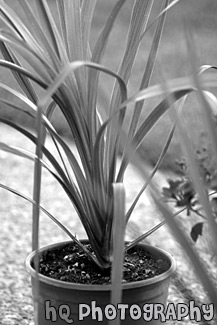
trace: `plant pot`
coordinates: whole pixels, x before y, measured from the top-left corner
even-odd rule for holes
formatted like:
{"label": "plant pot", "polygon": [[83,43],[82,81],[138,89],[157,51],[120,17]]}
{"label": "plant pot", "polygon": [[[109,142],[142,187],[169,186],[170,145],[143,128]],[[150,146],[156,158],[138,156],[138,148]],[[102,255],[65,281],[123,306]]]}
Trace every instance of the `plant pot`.
{"label": "plant pot", "polygon": [[[117,311],[114,307],[110,305],[110,299],[111,285],[92,285],[76,284],[57,280],[38,274],[39,285],[37,290],[36,272],[31,265],[37,253],[33,252],[26,258],[26,269],[31,275],[32,289],[34,300],[38,300],[38,325],[56,324],[61,325],[71,324],[73,319],[73,324],[82,324],[86,325],[101,324],[109,324],[108,319],[113,319]],[[153,278],[145,280],[123,284],[123,289],[122,304],[118,307],[122,321],[121,324],[130,325],[135,324],[139,325],[144,324],[154,325],[161,324],[161,317],[158,319],[153,319],[157,312],[157,308],[162,308],[166,305],[171,274],[175,271],[175,262],[173,257],[163,250],[148,245],[138,244],[146,250],[154,255],[163,259],[167,259],[170,263],[170,268],[165,272]],[[59,248],[69,242],[62,242],[39,249],[40,254],[48,250]]]}

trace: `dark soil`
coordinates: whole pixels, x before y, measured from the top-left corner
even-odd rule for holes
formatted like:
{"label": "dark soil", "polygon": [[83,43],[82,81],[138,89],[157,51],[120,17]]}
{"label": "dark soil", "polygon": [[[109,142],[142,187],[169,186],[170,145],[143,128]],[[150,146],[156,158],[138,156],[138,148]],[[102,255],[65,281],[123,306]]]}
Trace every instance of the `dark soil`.
{"label": "dark soil", "polygon": [[[90,260],[84,252],[74,243],[70,243],[63,246],[63,247],[47,251],[40,256],[40,263],[39,272],[44,275],[59,280],[69,282],[84,284],[107,284],[111,283],[110,273],[111,275],[111,268],[104,270],[100,269],[94,262]],[[142,247],[130,249],[125,255],[124,261],[123,278],[123,282],[141,281],[163,273],[169,269],[170,265],[170,261],[166,259],[164,260],[160,257],[153,256],[148,252],[146,252]],[[90,245],[88,244],[85,246],[90,250]]]}

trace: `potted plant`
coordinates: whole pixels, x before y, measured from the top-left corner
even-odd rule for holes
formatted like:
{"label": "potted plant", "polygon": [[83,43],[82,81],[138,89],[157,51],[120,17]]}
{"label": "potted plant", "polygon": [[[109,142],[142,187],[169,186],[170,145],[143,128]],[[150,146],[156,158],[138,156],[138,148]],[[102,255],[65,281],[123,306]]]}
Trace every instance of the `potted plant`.
{"label": "potted plant", "polygon": [[[39,0],[34,3],[38,12],[38,17],[28,1],[18,2],[26,17],[26,25],[11,7],[4,1],[0,1],[1,19],[3,26],[0,35],[0,47],[5,60],[0,60],[0,65],[12,72],[22,91],[17,90],[1,82],[0,87],[10,94],[12,101],[1,97],[0,101],[36,121],[36,134],[16,121],[0,117],[0,121],[13,128],[24,135],[36,145],[36,154],[5,144],[0,145],[1,149],[35,161],[34,196],[32,200],[17,192],[19,196],[33,203],[33,251],[27,259],[26,264],[28,270],[31,274],[34,298],[36,305],[36,320],[39,325],[50,324],[55,321],[61,324],[83,321],[83,324],[95,324],[97,320],[106,322],[116,318],[116,312],[120,312],[120,319],[126,324],[132,324],[132,319],[138,324],[146,322],[153,324],[160,323],[168,292],[169,279],[175,267],[173,258],[162,250],[139,243],[164,223],[162,223],[130,243],[124,243],[124,235],[126,227],[136,204],[157,170],[167,150],[173,135],[174,126],[171,130],[156,166],[126,213],[123,184],[125,171],[148,133],[170,106],[171,102],[165,99],[156,106],[147,117],[141,120],[144,100],[152,96],[150,92],[144,93],[150,82],[167,11],[171,6],[168,1],[162,1],[162,7],[153,22],[149,22],[153,1],[135,0],[133,8],[125,51],[117,73],[101,64],[111,31],[117,16],[126,1],[120,0],[116,2],[93,49],[90,48],[90,34],[96,1],[62,0],[56,2],[56,11],[52,12],[46,0]],[[69,230],[47,211],[42,210],[69,235],[71,241],[53,245],[38,250],[38,231],[40,204],[41,172],[42,168],[47,169],[65,190],[85,229],[88,239],[80,242]],[[128,84],[132,71],[139,45],[149,29],[156,22],[156,27],[150,51],[139,88],[140,92],[128,98]],[[69,129],[70,137],[74,142],[79,160],[52,123],[52,115],[56,108],[63,114]],[[112,78],[114,83],[107,107],[97,107],[100,90],[100,72]],[[47,134],[51,137],[56,147],[56,153],[51,152],[46,146]],[[182,89],[174,92],[174,101],[180,98],[191,90]],[[122,305],[114,307],[109,301],[119,303],[121,289],[123,292]],[[111,288],[114,295],[110,301]],[[59,22],[55,23],[56,12]],[[61,255],[59,263],[56,258]]]}

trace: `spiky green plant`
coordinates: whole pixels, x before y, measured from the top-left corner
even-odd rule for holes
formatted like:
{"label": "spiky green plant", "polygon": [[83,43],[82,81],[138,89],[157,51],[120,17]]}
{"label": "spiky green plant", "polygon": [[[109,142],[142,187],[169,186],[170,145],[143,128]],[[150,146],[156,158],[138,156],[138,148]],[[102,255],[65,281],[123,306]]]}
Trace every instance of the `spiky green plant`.
{"label": "spiky green plant", "polygon": [[[158,15],[151,22],[150,18],[154,0],[134,0],[133,7],[124,54],[117,72],[111,70],[101,64],[105,53],[108,40],[119,12],[124,4],[125,0],[117,0],[94,46],[90,42],[91,26],[97,1],[57,0],[55,4],[58,16],[57,24],[46,0],[34,1],[37,11],[37,16],[27,0],[20,1],[19,4],[26,16],[26,25],[5,1],[0,0],[0,8],[2,28],[0,34],[0,47],[5,60],[0,60],[0,66],[12,72],[22,91],[17,90],[0,81],[0,87],[11,95],[11,100],[0,98],[1,102],[37,121],[37,136],[17,122],[0,117],[0,121],[12,127],[32,141],[37,146],[35,155],[22,149],[0,143],[0,148],[35,161],[34,200],[24,197],[33,203],[33,249],[37,248],[37,234],[40,208],[55,222],[102,268],[110,267],[113,246],[114,210],[115,197],[112,188],[123,182],[126,169],[143,141],[162,116],[168,111],[172,104],[197,88],[190,77],[168,82],[168,88],[172,97],[158,85],[149,87],[156,59],[167,11],[178,1],[164,0]],[[41,167],[48,170],[62,186],[75,208],[90,241],[94,254],[89,253],[69,230],[40,206]],[[156,24],[151,46],[138,91],[135,95],[128,97],[127,89],[140,44],[153,24]],[[74,142],[81,161],[77,160],[74,153],[51,123],[51,118],[55,109],[60,110],[68,125],[71,138]],[[125,229],[136,204],[158,168],[172,139],[175,123],[169,132],[168,137],[157,164],[125,215]],[[99,82],[100,73],[111,76],[114,83],[107,107],[97,107],[97,98],[101,90]],[[146,118],[142,120],[143,101],[159,95],[165,97],[151,112]],[[45,140],[48,133],[55,144],[60,159],[56,160],[56,154],[46,149]],[[202,86],[213,86],[216,81],[214,75],[204,75]],[[163,222],[152,230],[136,239],[126,249],[142,240],[165,222]],[[130,106],[131,118],[128,128],[124,129],[125,115]],[[25,103],[25,109],[18,103]],[[38,94],[38,88],[43,90]],[[43,158],[47,158],[48,164]],[[23,197],[22,193],[16,193]]]}
{"label": "spiky green plant", "polygon": [[[207,215],[214,244],[216,240],[216,225],[206,196],[203,191],[182,124],[176,114],[172,115],[173,125],[155,168],[149,175],[135,154],[148,134],[164,114],[173,112],[173,104],[193,91],[197,90],[202,104],[206,109],[206,122],[211,133],[214,149],[217,147],[209,104],[215,109],[216,105],[215,97],[203,90],[208,87],[216,87],[217,81],[216,75],[207,73],[198,76],[194,69],[193,76],[170,81],[154,86],[150,85],[167,11],[178,1],[163,0],[161,9],[155,18],[150,19],[154,0],[134,0],[127,41],[121,62],[117,71],[110,70],[102,64],[108,41],[119,12],[126,0],[117,0],[95,44],[90,44],[91,28],[97,0],[58,0],[52,2],[57,10],[58,24],[47,1],[43,0],[34,1],[38,14],[33,11],[30,0],[23,0],[18,2],[26,17],[25,24],[7,3],[7,1],[0,0],[0,18],[2,26],[0,33],[0,48],[5,60],[0,60],[0,66],[12,72],[19,85],[21,90],[17,90],[1,80],[0,88],[9,93],[11,100],[6,100],[2,95],[0,101],[36,122],[36,134],[14,120],[3,118],[0,113],[0,122],[5,123],[30,139],[36,146],[35,155],[21,148],[1,143],[0,149],[22,156],[35,162],[33,200],[1,184],[1,186],[19,195],[33,204],[33,249],[38,249],[38,230],[40,209],[55,222],[88,254],[90,258],[102,268],[110,267],[113,259],[114,263],[112,278],[120,281],[113,281],[112,300],[114,304],[120,301],[121,291],[121,270],[119,261],[123,258],[123,242],[125,229],[133,211],[141,195],[147,187],[158,168],[166,152],[172,138],[175,126],[180,130],[182,142],[189,160],[193,180]],[[41,171],[45,167],[61,185],[70,199],[85,229],[94,253],[90,253],[66,227],[40,205]],[[157,205],[189,256],[210,296],[212,301],[216,302],[217,298],[213,283],[201,262],[175,222],[173,213],[162,203],[154,188],[154,197]],[[138,90],[133,96],[128,97],[128,86],[140,44],[154,24],[156,25],[149,53]],[[125,171],[132,160],[146,176],[145,182],[128,211],[124,215],[124,196],[123,185]],[[66,120],[70,134],[79,155],[79,161],[64,139],[57,131],[50,120],[55,109],[59,110]],[[97,98],[102,89],[99,80],[101,73],[114,79],[113,89],[108,99],[108,106],[98,107]],[[159,96],[164,98],[157,106],[153,106],[150,114],[144,119],[142,113],[144,101]],[[164,224],[164,221],[129,244],[125,249],[129,249]],[[47,134],[51,137],[57,150],[54,154],[45,146]],[[131,119],[127,129],[124,129],[127,109],[131,111]],[[207,66],[202,68],[201,73],[211,67]]]}
{"label": "spiky green plant", "polygon": [[[141,115],[144,99],[140,100],[135,96],[131,99],[128,98],[127,87],[140,44],[151,25],[156,24],[151,47],[140,85],[139,90],[147,88],[150,82],[162,33],[167,10],[178,1],[173,1],[170,5],[168,0],[162,1],[162,9],[151,23],[150,16],[154,0],[135,0],[133,7],[124,54],[117,73],[101,64],[109,37],[118,14],[125,2],[124,0],[117,0],[94,46],[90,45],[91,26],[97,1],[59,0],[55,2],[55,8],[58,14],[59,25],[55,20],[51,9],[46,0],[34,1],[37,11],[36,15],[29,1],[20,1],[19,5],[27,17],[25,25],[21,19],[5,1],[0,0],[0,17],[3,28],[0,33],[0,48],[5,60],[0,60],[0,66],[12,72],[22,90],[18,91],[0,81],[0,87],[10,94],[11,100],[0,98],[1,102],[37,121],[37,135],[16,122],[0,117],[0,121],[12,127],[32,141],[37,146],[35,155],[19,148],[2,143],[1,148],[35,161],[35,176],[33,200],[27,199],[33,203],[33,250],[38,246],[38,230],[40,203],[41,168],[46,168],[59,182],[70,199],[84,227],[94,253],[92,254],[76,239],[68,229],[52,216],[47,213],[101,268],[110,267],[113,246],[112,233],[114,226],[114,198],[112,185],[122,183],[125,171],[134,153],[152,128],[165,111],[165,101],[159,104],[146,119],[141,122]],[[51,118],[55,109],[59,109],[66,121],[79,156],[80,163],[76,158],[74,153],[56,130],[51,122]],[[113,89],[110,95],[108,107],[97,107],[97,98],[100,91],[99,78],[101,72],[114,79]],[[127,108],[129,103],[135,103],[128,130],[122,132]],[[48,133],[55,144],[60,161],[56,159],[56,154],[46,149],[45,140]],[[140,196],[147,186],[147,181],[125,216],[125,227]],[[172,138],[172,130],[158,163],[150,178],[156,171]],[[35,86],[44,90],[38,94]],[[122,151],[119,165],[117,158]],[[181,96],[181,92],[176,94],[177,98]]]}

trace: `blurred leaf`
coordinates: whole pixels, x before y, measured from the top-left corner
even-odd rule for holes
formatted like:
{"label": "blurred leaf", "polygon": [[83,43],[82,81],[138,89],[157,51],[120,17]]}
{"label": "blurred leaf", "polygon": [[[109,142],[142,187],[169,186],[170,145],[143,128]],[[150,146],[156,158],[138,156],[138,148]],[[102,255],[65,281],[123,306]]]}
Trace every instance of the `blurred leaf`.
{"label": "blurred leaf", "polygon": [[173,234],[184,250],[188,258],[198,275],[204,288],[208,294],[211,301],[215,305],[217,301],[217,294],[214,283],[214,279],[212,275],[208,273],[206,267],[198,254],[192,246],[183,230],[180,227],[173,217],[173,216],[170,210],[159,198],[157,188],[152,185],[152,192],[155,203],[159,210],[167,221],[170,228]]}
{"label": "blurred leaf", "polygon": [[[206,215],[209,227],[213,242],[213,249],[216,255],[217,251],[217,239],[216,235],[217,231],[217,225],[215,221],[210,203],[208,197],[206,187],[200,177],[200,172],[194,157],[192,150],[191,143],[185,130],[178,116],[176,116],[177,122],[177,126],[179,133],[184,152],[189,164],[189,170],[195,189],[198,194],[200,202],[202,205]],[[191,37],[191,33],[186,31],[186,39],[188,50],[188,58],[190,62],[192,71],[192,79],[194,83],[197,90],[198,97],[201,107],[201,111],[203,118],[204,123],[209,131],[209,135],[211,139],[215,155],[217,158],[217,143],[215,127],[214,122],[212,118],[211,110],[209,100],[207,100],[206,95],[203,90],[201,80],[201,75],[198,75],[197,62],[193,46],[193,41]],[[170,112],[176,115],[175,110]]]}
{"label": "blurred leaf", "polygon": [[203,226],[203,222],[201,222],[197,223],[194,227],[193,225],[190,235],[191,233],[191,237],[194,242],[196,242],[198,238],[198,237],[202,235]]}
{"label": "blurred leaf", "polygon": [[[163,87],[163,83],[161,84],[156,84],[138,92],[130,97],[118,107],[121,108],[124,106],[144,100],[158,97],[164,95],[162,96],[168,95],[168,93],[174,94],[174,95],[182,93],[184,94],[188,94],[194,91],[196,91],[195,85],[193,81],[191,76],[186,76],[188,77],[182,77],[174,79],[167,80],[167,92],[165,92],[165,87]],[[202,88],[209,87],[214,88],[216,87],[217,79],[217,74],[208,73],[200,76],[200,83]]]}
{"label": "blurred leaf", "polygon": [[166,198],[170,198],[175,200],[177,206],[181,207],[182,206],[186,206],[187,210],[187,215],[189,215],[189,210],[193,203],[192,204],[192,199],[194,198],[196,193],[192,183],[189,179],[182,178],[174,181],[170,179],[168,180],[169,186],[169,188],[167,188],[163,187],[163,194]]}
{"label": "blurred leaf", "polygon": [[[113,237],[112,241],[113,245],[112,277],[112,284],[111,303],[117,308],[118,304],[122,303],[122,282],[123,272],[124,250],[124,244],[125,228],[126,224],[125,219],[125,194],[124,185],[120,183],[115,183],[117,184],[113,184],[114,208],[113,214],[114,214],[112,233]],[[116,319],[111,323],[115,325],[120,325],[119,311]]]}

